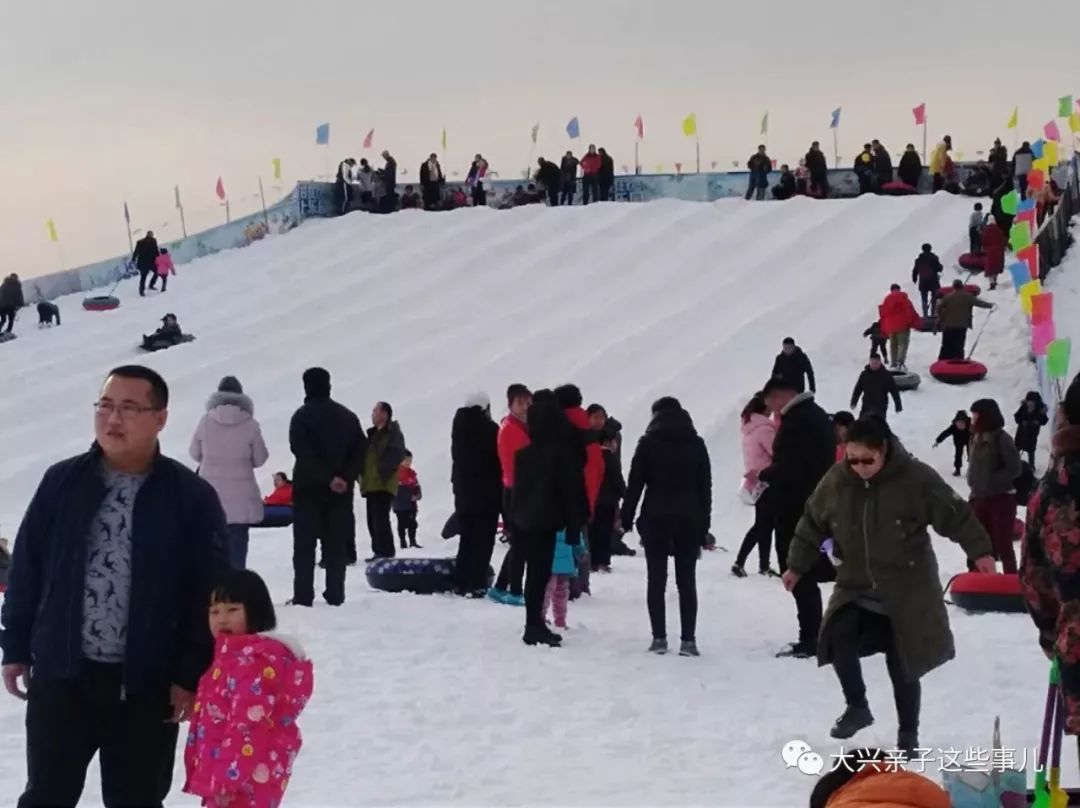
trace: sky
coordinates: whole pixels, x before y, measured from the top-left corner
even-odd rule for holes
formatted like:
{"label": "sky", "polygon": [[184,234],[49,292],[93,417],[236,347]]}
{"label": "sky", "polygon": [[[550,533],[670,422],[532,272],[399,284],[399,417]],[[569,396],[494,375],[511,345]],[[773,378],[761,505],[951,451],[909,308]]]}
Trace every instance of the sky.
{"label": "sky", "polygon": [[[736,0],[378,0],[227,0],[94,0],[36,0],[7,4],[0,35],[0,182],[0,274],[38,275],[124,253],[129,247],[122,206],[127,202],[136,236],[149,227],[165,242],[181,235],[173,188],[179,185],[189,233],[224,222],[225,212],[213,192],[221,176],[235,217],[258,209],[260,176],[269,204],[299,181],[325,175],[347,156],[376,158],[387,147],[413,181],[421,161],[449,134],[444,170],[464,174],[474,153],[483,152],[498,175],[516,177],[540,155],[552,158],[592,142],[607,147],[618,167],[634,165],[635,116],[645,119],[639,159],[644,171],[694,170],[695,142],[680,131],[684,116],[697,113],[702,167],[741,165],[760,141],[761,117],[769,112],[768,153],[781,162],[795,162],[815,138],[832,154],[831,109],[843,107],[838,138],[842,164],[849,164],[863,143],[877,136],[893,153],[923,138],[910,109],[925,100],[931,145],[948,132],[958,152],[972,159],[999,135],[1011,149],[1014,134],[1004,124],[1019,103],[1022,138],[1034,139],[1056,111],[1058,96],[1080,93],[1080,50],[1067,35],[1080,29],[1080,2],[1045,0],[1027,12],[1003,0],[819,0],[814,4]],[[581,120],[581,141],[568,140],[565,125],[575,114]],[[330,146],[315,145],[315,127],[331,123]],[[45,221],[55,221],[59,243],[49,242]],[[374,127],[374,148],[366,153],[360,143]],[[281,158],[283,178],[272,180],[274,157]],[[533,148],[529,130],[540,123],[539,143]]]}

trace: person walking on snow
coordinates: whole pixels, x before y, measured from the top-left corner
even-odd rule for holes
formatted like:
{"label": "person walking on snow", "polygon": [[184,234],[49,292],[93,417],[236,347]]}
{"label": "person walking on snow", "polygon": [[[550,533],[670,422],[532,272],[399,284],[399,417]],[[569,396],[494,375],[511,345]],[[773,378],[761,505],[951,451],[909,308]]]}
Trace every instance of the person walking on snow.
{"label": "person walking on snow", "polygon": [[918,188],[922,173],[923,167],[918,153],[915,149],[914,144],[907,144],[905,151],[901,158],[897,172],[899,179],[912,188]]}
{"label": "person walking on snow", "polygon": [[920,255],[915,259],[912,275],[912,282],[918,284],[921,300],[923,318],[934,316],[937,293],[941,286],[940,277],[944,269],[939,259],[933,252],[931,243],[923,243]]}
{"label": "person walking on snow", "polygon": [[753,547],[758,547],[759,575],[776,575],[769,565],[774,525],[774,502],[768,486],[760,482],[750,483],[750,478],[756,478],[772,463],[773,449],[777,428],[761,392],[757,392],[743,409],[741,419],[742,452],[745,472],[743,486],[754,499],[755,516],[753,524],[745,536],[731,570],[735,577],[746,577],[745,563]]}
{"label": "person walking on snow", "polygon": [[[156,277],[156,260],[159,254],[159,247],[152,231],[147,231],[146,235],[136,243],[132,256],[132,260],[140,274],[139,291],[140,296],[145,296],[146,284],[147,277],[153,275],[152,282]],[[153,282],[150,287],[153,288]]]}
{"label": "person walking on snow", "polygon": [[903,410],[900,394],[892,373],[884,366],[880,355],[872,354],[866,367],[860,374],[853,391],[850,406],[854,410],[862,398],[861,418],[874,414],[885,420],[887,416],[888,400],[891,395],[897,415]]}
{"label": "person walking on snow", "polygon": [[532,393],[524,384],[511,384],[507,391],[507,404],[509,412],[500,423],[497,441],[497,448],[502,478],[502,507],[504,531],[509,541],[507,550],[494,586],[489,591],[489,597],[493,600],[511,605],[524,605],[522,590],[525,564],[525,551],[520,545],[515,552],[514,525],[512,510],[512,492],[514,484],[514,462],[517,452],[530,444],[530,438],[526,420],[528,411],[532,403]]}
{"label": "person walking on snow", "polygon": [[982,230],[985,223],[985,217],[983,211],[983,204],[980,202],[974,204],[973,211],[969,218],[969,252],[973,255],[981,254],[983,250],[982,241]]}
{"label": "person walking on snow", "polygon": [[586,155],[581,158],[580,165],[582,172],[583,205],[588,205],[591,199],[599,201],[599,175],[603,158],[596,152],[596,146],[590,144]]}
{"label": "person walking on snow", "polygon": [[436,210],[441,206],[442,190],[446,182],[444,174],[436,154],[432,153],[426,161],[420,166],[419,179],[421,185],[424,209],[429,211]]}
{"label": "person walking on snow", "polygon": [[199,464],[198,474],[213,486],[225,511],[227,523],[227,547],[229,562],[234,569],[246,569],[250,526],[263,520],[263,503],[254,470],[264,465],[269,456],[258,421],[254,419],[254,406],[250,397],[245,395],[240,381],[231,375],[222,378],[215,393],[210,396],[206,406],[206,413],[201,419],[192,438],[189,450],[192,459]]}
{"label": "person walking on snow", "polygon": [[601,160],[601,164],[597,176],[599,201],[608,201],[613,198],[612,193],[615,176],[615,169],[613,159],[602,146],[598,151]]}
{"label": "person walking on snow", "polygon": [[3,331],[5,319],[7,323],[6,333],[12,332],[18,310],[26,305],[21,282],[17,274],[11,273],[0,285],[0,331]]}
{"label": "person walking on snow", "polygon": [[455,591],[459,595],[480,598],[486,596],[489,566],[494,547],[502,501],[502,477],[497,445],[499,428],[491,418],[489,397],[482,392],[469,395],[454,417],[451,436],[452,482],[455,512],[461,527],[456,566],[457,583]]}
{"label": "person walking on snow", "polygon": [[[367,524],[371,540],[372,560],[395,557],[395,545],[390,516],[398,484],[398,470],[406,452],[405,438],[397,422],[393,421],[393,409],[388,402],[377,402],[372,411],[373,426],[368,430],[365,457],[361,474],[361,493],[366,501]],[[355,563],[355,558],[350,556],[350,563]]]}
{"label": "person walking on snow", "polygon": [[1015,435],[1015,443],[1019,452],[1028,454],[1028,461],[1034,470],[1035,462],[1035,455],[1040,431],[1043,426],[1047,425],[1049,419],[1047,406],[1038,391],[1030,391],[1024,398],[1014,416],[1017,427]]}
{"label": "person walking on snow", "polygon": [[946,360],[962,360],[966,358],[966,335],[973,325],[973,311],[975,307],[994,310],[995,305],[980,299],[964,290],[964,284],[959,278],[953,281],[952,291],[940,299],[937,306],[937,326],[942,335],[939,359]]}
{"label": "person walking on snow", "polygon": [[837,577],[817,646],[818,665],[832,664],[847,706],[830,731],[830,736],[844,741],[875,721],[868,705],[860,657],[871,652],[884,652],[898,714],[897,748],[912,758],[917,750],[922,677],[956,656],[933,546],[927,527],[960,545],[979,572],[995,571],[988,538],[968,506],[933,469],[912,457],[878,418],[859,419],[849,430],[845,462],[834,465],[816,487],[796,528],[783,578],[784,586],[792,592],[823,560],[822,545],[832,537]]}
{"label": "person walking on snow", "polygon": [[976,517],[990,536],[994,557],[1000,560],[1004,573],[1016,573],[1017,565],[1013,544],[1013,534],[1017,508],[1016,481],[1022,470],[1020,456],[1013,439],[1006,433],[1004,418],[996,401],[992,399],[980,399],[971,405],[973,437],[971,443],[967,478],[970,489],[970,503]]}
{"label": "person walking on snow", "polygon": [[965,410],[959,410],[948,428],[942,431],[935,440],[933,447],[936,448],[948,438],[952,438],[954,446],[954,476],[959,477],[961,473],[963,459],[966,451],[970,459],[970,444],[972,435],[971,420]]}
{"label": "person walking on snow", "polygon": [[572,151],[568,150],[562,159],[560,168],[561,174],[561,195],[559,205],[572,205],[576,191],[577,181],[577,174],[579,162]]}
{"label": "person walking on snow", "polygon": [[156,281],[159,277],[162,283],[161,290],[164,294],[167,288],[168,275],[176,275],[175,267],[167,248],[161,248],[158,256],[155,262],[155,276],[151,281],[150,288],[154,290]]}
{"label": "person walking on snow", "polygon": [[811,393],[816,393],[816,386],[813,368],[808,356],[797,346],[794,339],[786,336],[782,344],[782,352],[776,357],[772,373],[772,378],[782,380],[791,384],[798,393],[804,392],[807,388],[807,382]]}
{"label": "person walking on snow", "polygon": [[889,339],[890,347],[889,353],[892,357],[892,367],[899,370],[906,370],[906,360],[912,329],[922,326],[922,321],[907,293],[903,292],[899,284],[892,284],[889,293],[885,298],[879,308],[882,334]]}
{"label": "person walking on snow", "polygon": [[416,471],[412,468],[413,456],[408,450],[399,467],[399,484],[392,507],[397,521],[398,537],[401,549],[421,548],[417,541],[418,521],[418,504],[422,497],[422,491]]}
{"label": "person walking on snow", "polygon": [[997,279],[1004,272],[1006,245],[1006,234],[995,221],[990,221],[981,229],[981,245],[985,253],[984,274],[989,282],[989,289],[994,291],[997,287]]}
{"label": "person walking on snow", "polygon": [[759,145],[755,154],[750,157],[747,164],[749,172],[749,181],[745,198],[748,202],[756,193],[757,200],[764,200],[768,184],[768,176],[772,168],[772,161],[767,155],[765,145]]}

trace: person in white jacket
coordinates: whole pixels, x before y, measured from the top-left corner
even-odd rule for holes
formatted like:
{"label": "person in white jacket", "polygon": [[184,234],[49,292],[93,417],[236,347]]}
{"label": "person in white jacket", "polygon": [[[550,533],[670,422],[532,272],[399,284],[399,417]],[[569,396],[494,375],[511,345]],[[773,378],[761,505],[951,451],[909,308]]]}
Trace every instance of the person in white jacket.
{"label": "person in white jacket", "polygon": [[263,505],[254,470],[264,465],[268,459],[268,453],[259,424],[254,418],[253,402],[243,391],[241,384],[235,377],[225,376],[207,403],[207,411],[200,421],[191,442],[190,455],[199,465],[199,473],[216,491],[226,516],[227,526],[227,551],[230,564],[237,569],[246,568],[250,526],[263,520]]}

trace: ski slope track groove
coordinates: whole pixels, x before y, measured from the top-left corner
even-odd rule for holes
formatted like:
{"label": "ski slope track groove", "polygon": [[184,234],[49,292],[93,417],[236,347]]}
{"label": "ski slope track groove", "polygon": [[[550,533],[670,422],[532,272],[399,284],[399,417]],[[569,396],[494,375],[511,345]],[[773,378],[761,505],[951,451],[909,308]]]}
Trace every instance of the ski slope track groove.
{"label": "ski slope track groove", "polygon": [[[236,374],[253,400],[272,458],[257,474],[265,491],[275,470],[291,470],[288,421],[303,397],[301,372],[315,364],[332,372],[334,396],[369,422],[376,400],[392,402],[424,488],[417,555],[452,555],[457,546],[438,537],[451,508],[449,438],[452,415],[470,391],[486,390],[500,418],[506,385],[520,381],[535,388],[573,381],[625,424],[626,466],[656,397],[679,396],[708,443],[714,466],[714,534],[730,552],[707,553],[699,567],[699,659],[649,656],[643,558],[617,558],[612,576],[592,576],[593,597],[571,603],[565,646],[555,651],[521,645],[522,611],[483,602],[371,592],[360,568],[350,570],[344,608],[278,609],[282,630],[301,637],[316,667],[315,695],[300,721],[305,740],[285,802],[293,806],[413,805],[802,806],[814,782],[780,760],[782,744],[799,737],[825,756],[841,748],[827,733],[844,704],[831,670],[772,655],[796,634],[794,604],[775,579],[732,579],[729,566],[753,515],[734,495],[742,476],[738,412],[767,378],[783,337],[794,336],[815,364],[820,402],[830,411],[845,409],[870,345],[862,336],[892,282],[901,283],[917,303],[910,270],[923,241],[933,243],[952,282],[956,257],[966,249],[971,200],[942,196],[829,201],[603,204],[580,208],[416,212],[309,222],[295,231],[180,266],[167,293],[137,297],[137,280],[120,284],[120,310],[84,313],[79,295],[59,299],[64,326],[38,331],[32,310],[23,310],[13,343],[0,345],[5,394],[0,399],[0,533],[11,538],[45,467],[87,447],[92,438],[92,403],[107,369],[136,361],[161,370],[173,391],[163,451],[186,462],[189,438],[221,376]],[[1026,615],[969,616],[950,607],[958,658],[924,679],[921,742],[926,748],[988,748],[994,713],[1001,713],[1006,747],[1037,745],[1046,665]],[[1007,279],[986,298],[1002,304],[986,328],[976,355],[991,368],[986,382],[959,388],[935,384],[926,370],[937,354],[937,337],[914,334],[908,363],[924,380],[891,423],[910,450],[948,476],[952,446],[931,450],[932,438],[977,397],[996,397],[1009,415],[1034,381],[1024,320]],[[0,804],[14,804],[25,779],[23,705],[5,696],[0,709]],[[248,562],[266,578],[279,605],[291,595],[291,531],[255,530]],[[882,658],[864,664],[875,723],[853,743],[890,747],[895,743],[896,715]],[[1080,322],[1080,261],[1069,261],[1051,280],[1061,327]],[[169,311],[197,341],[151,355],[135,348]],[[960,549],[936,537],[943,580],[964,567]],[[179,791],[184,776],[178,759],[170,806],[198,804]],[[88,778],[83,805],[101,804],[96,764]],[[674,581],[669,582],[668,632],[678,631]],[[358,543],[366,551],[363,502],[357,497]],[[1064,783],[1077,781],[1075,755],[1065,754]]]}

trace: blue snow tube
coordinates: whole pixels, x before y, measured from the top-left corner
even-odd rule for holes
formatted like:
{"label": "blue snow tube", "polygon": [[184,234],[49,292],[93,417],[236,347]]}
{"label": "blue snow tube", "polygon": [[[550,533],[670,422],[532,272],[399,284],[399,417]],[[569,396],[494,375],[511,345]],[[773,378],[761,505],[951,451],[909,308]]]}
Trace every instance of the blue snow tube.
{"label": "blue snow tube", "polygon": [[254,526],[260,528],[277,528],[290,526],[293,522],[293,507],[289,505],[264,505],[264,516],[262,521]]}
{"label": "blue snow tube", "polygon": [[[455,584],[456,559],[452,558],[433,559],[429,558],[391,558],[372,561],[366,566],[366,577],[370,586],[377,590],[389,592],[409,592],[419,594],[433,594],[453,591]],[[494,572],[489,566],[488,573],[488,587],[494,579]]]}

